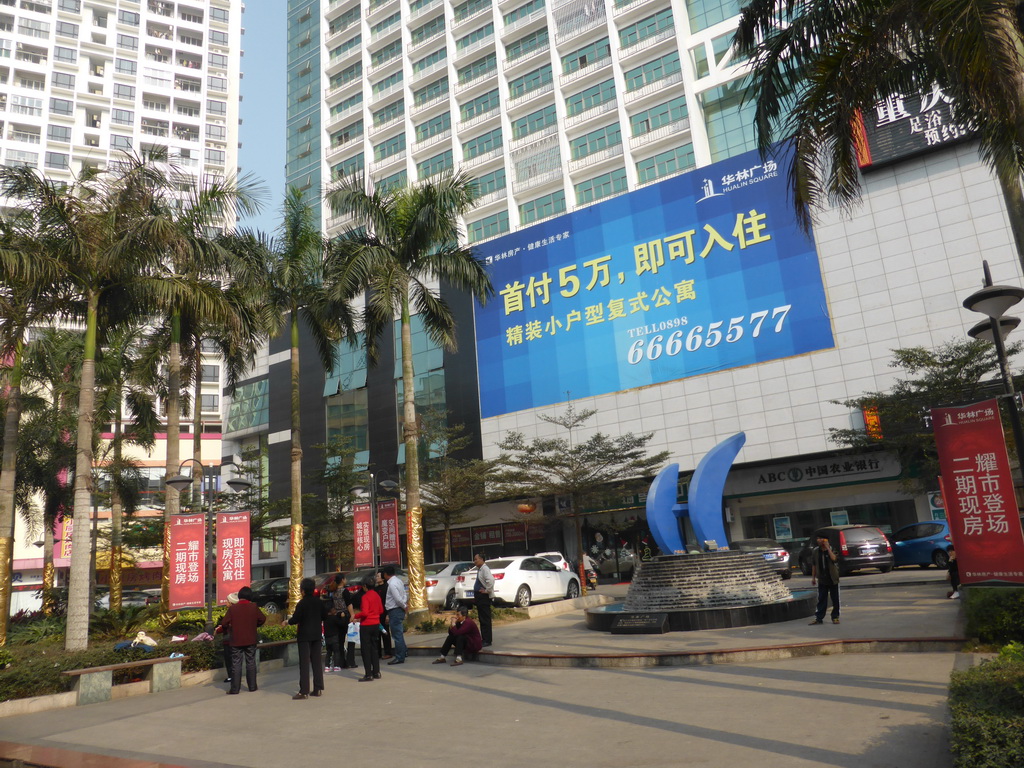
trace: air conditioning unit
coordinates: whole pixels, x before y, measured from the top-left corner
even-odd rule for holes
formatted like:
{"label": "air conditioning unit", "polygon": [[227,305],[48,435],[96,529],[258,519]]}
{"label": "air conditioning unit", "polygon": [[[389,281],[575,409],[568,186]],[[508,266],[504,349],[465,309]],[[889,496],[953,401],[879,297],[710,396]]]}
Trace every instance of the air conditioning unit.
{"label": "air conditioning unit", "polygon": [[95,75],[98,76],[103,76],[104,74],[104,67],[102,66],[97,66],[95,69]]}

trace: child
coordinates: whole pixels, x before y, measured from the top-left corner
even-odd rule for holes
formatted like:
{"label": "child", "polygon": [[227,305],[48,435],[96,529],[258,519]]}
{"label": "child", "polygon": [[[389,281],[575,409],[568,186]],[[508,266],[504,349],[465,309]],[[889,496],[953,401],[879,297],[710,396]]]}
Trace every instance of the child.
{"label": "child", "polygon": [[347,626],[347,622],[332,604],[323,623],[323,631],[326,650],[325,672],[338,671],[347,666],[342,657],[342,644],[343,640],[342,633]]}
{"label": "child", "polygon": [[948,552],[949,558],[947,566],[951,590],[946,597],[950,599],[955,599],[959,598],[959,587],[960,583],[958,565],[956,558],[956,554],[954,546],[950,545]]}

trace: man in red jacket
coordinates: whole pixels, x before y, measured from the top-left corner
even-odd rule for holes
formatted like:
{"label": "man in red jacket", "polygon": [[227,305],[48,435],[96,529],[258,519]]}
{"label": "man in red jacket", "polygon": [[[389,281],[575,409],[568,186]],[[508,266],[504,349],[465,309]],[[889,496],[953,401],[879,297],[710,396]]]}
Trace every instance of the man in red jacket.
{"label": "man in red jacket", "polygon": [[432,663],[437,664],[445,663],[447,654],[454,644],[456,654],[452,666],[462,665],[464,653],[478,653],[482,648],[482,639],[480,631],[475,622],[468,617],[468,608],[464,606],[458,609],[457,615],[451,622],[447,637],[441,649],[440,656]]}
{"label": "man in red jacket", "polygon": [[257,691],[257,674],[256,651],[258,639],[257,629],[265,623],[266,617],[252,601],[253,593],[250,587],[246,586],[238,591],[238,603],[229,607],[218,629],[223,629],[227,638],[226,643],[231,649],[231,668],[230,672],[231,684],[228,694],[236,694],[240,693],[242,660],[244,654],[246,670],[246,680],[249,691]]}

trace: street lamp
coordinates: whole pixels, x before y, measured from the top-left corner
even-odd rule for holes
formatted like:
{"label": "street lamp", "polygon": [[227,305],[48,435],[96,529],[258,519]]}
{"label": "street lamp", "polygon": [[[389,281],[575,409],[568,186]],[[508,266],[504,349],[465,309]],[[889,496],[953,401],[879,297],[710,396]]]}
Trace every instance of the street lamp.
{"label": "street lamp", "polygon": [[[193,458],[186,458],[179,466],[177,475],[167,478],[165,484],[179,492],[186,491],[192,484],[195,477],[182,475],[182,471],[186,464],[191,462],[198,466],[201,476],[201,483],[205,482],[208,489],[208,499],[205,517],[206,539],[205,592],[206,614],[206,631],[212,634],[213,627],[212,614],[213,608],[214,582],[213,565],[216,560],[214,552],[213,535],[214,477],[213,467],[206,467],[200,460]],[[236,493],[241,493],[251,487],[252,483],[245,478],[235,477],[227,481],[228,486]],[[231,462],[224,462],[220,466],[236,466]]]}
{"label": "street lamp", "polygon": [[1005,312],[1024,299],[1024,289],[1015,286],[993,285],[988,262],[983,260],[984,286],[962,302],[966,309],[986,315],[988,319],[976,324],[967,332],[972,338],[988,341],[994,344],[1000,368],[1005,397],[1008,401],[1011,425],[1018,458],[1018,466],[1024,468],[1024,433],[1004,343],[1004,338],[1020,324],[1020,318],[1004,316]]}
{"label": "street lamp", "polygon": [[388,478],[388,473],[383,470],[377,473],[369,473],[370,480],[369,487],[363,486],[355,486],[350,489],[350,493],[360,496],[369,492],[371,509],[372,550],[373,568],[378,567],[379,545],[378,518],[376,490],[378,486],[389,493],[398,488],[398,484]]}

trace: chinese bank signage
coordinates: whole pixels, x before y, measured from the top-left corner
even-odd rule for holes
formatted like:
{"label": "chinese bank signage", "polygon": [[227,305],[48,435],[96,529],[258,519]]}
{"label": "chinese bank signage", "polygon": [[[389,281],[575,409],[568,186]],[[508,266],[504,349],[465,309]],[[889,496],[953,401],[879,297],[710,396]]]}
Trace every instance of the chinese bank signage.
{"label": "chinese bank signage", "polygon": [[496,295],[483,307],[476,307],[476,328],[482,417],[487,417],[734,368],[833,347],[833,339],[817,255],[812,240],[798,228],[786,189],[786,159],[763,161],[754,151],[532,226],[481,245],[478,251],[488,264]]}

